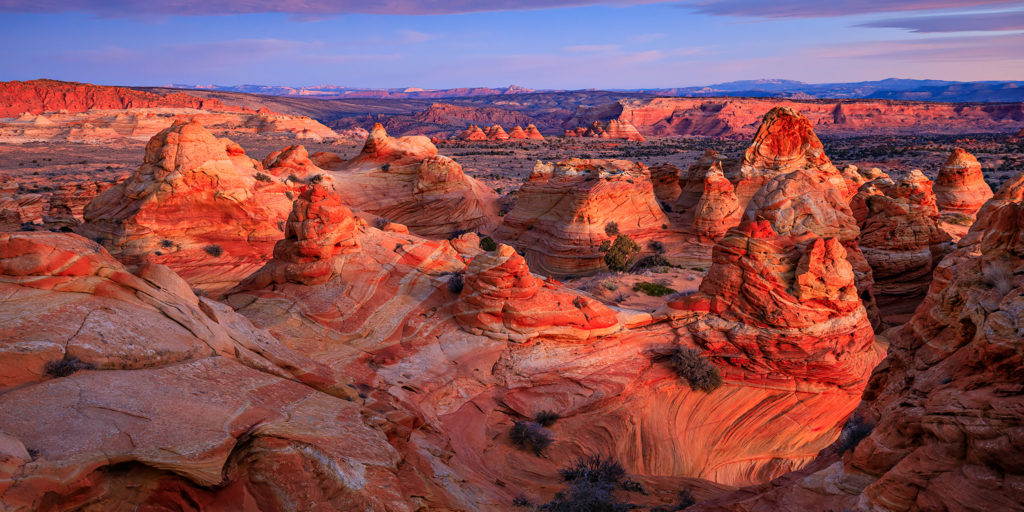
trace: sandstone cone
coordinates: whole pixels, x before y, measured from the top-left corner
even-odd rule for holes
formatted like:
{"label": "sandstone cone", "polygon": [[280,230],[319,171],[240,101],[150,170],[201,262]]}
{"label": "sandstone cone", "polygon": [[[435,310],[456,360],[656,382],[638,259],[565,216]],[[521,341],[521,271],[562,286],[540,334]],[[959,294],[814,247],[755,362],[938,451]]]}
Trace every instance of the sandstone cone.
{"label": "sandstone cone", "polygon": [[944,226],[955,239],[959,239],[975,219],[980,207],[993,196],[991,189],[984,179],[980,164],[974,156],[961,148],[956,148],[938,174],[934,187],[939,210],[946,224]]}

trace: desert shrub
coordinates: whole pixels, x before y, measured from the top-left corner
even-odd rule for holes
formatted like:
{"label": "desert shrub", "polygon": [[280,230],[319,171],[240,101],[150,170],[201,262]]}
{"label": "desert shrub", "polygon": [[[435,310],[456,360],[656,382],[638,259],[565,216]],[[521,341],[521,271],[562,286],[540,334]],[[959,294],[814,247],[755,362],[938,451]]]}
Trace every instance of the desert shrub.
{"label": "desert shrub", "polygon": [[449,291],[456,294],[461,293],[464,287],[465,282],[464,279],[464,275],[461,273],[454,273],[448,278],[446,285]]}
{"label": "desert shrub", "polygon": [[611,291],[615,291],[618,287],[616,283],[608,281],[604,282],[603,282],[601,286],[607,290]]}
{"label": "desert shrub", "polygon": [[612,458],[607,458],[597,455],[579,458],[571,465],[559,470],[559,473],[565,481],[569,482],[581,480],[617,484],[625,477],[625,471],[619,462]]}
{"label": "desert shrub", "polygon": [[665,250],[664,245],[662,242],[655,240],[648,242],[648,247],[653,251],[658,254],[663,254]]}
{"label": "desert shrub", "polygon": [[497,249],[497,244],[490,236],[486,236],[480,240],[479,246],[482,250],[489,251],[493,251]]}
{"label": "desert shrub", "polygon": [[620,234],[616,237],[615,241],[611,243],[604,257],[604,260],[609,269],[615,271],[623,271],[627,269],[634,255],[638,252],[640,248],[629,236]]}
{"label": "desert shrub", "polygon": [[619,235],[619,227],[616,221],[610,221],[605,224],[604,228],[605,234],[611,237]]}
{"label": "desert shrub", "polygon": [[620,501],[614,494],[615,487],[626,474],[620,465],[616,460],[595,456],[577,460],[573,465],[558,471],[569,484],[568,489],[558,492],[550,502],[541,505],[536,509],[551,512],[620,512],[636,508],[632,504]]}
{"label": "desert shrub", "polygon": [[647,496],[647,493],[643,486],[640,483],[630,479],[628,479],[621,482],[621,488],[626,491],[639,493]]}
{"label": "desert shrub", "polygon": [[449,240],[455,239],[467,233],[468,231],[464,229],[456,229],[451,232],[449,236]]}
{"label": "desert shrub", "polygon": [[386,163],[381,166],[381,170],[384,172],[389,172],[391,165],[392,164]]}
{"label": "desert shrub", "polygon": [[868,424],[860,415],[853,413],[844,425],[837,441],[837,448],[840,454],[843,454],[850,450],[852,450],[865,438],[873,431],[873,425]]}
{"label": "desert shrub", "polygon": [[223,254],[223,250],[221,246],[216,244],[212,244],[204,247],[204,251],[210,255],[215,257],[219,257]]}
{"label": "desert shrub", "polygon": [[991,288],[995,289],[999,295],[1005,296],[1014,289],[1013,280],[1014,274],[1013,269],[1008,261],[1002,260],[1000,261],[993,261],[989,262],[983,266],[982,274],[985,284]]}
{"label": "desert shrub", "polygon": [[717,367],[712,364],[698,349],[678,346],[674,346],[667,354],[660,355],[658,358],[666,362],[671,369],[680,377],[687,381],[691,389],[710,392],[722,385],[723,379]]}
{"label": "desert shrub", "polygon": [[79,371],[95,369],[94,365],[82,361],[72,355],[61,360],[56,360],[48,362],[44,368],[44,372],[48,375],[56,378],[69,376]]}
{"label": "desert shrub", "polygon": [[648,282],[640,282],[634,285],[633,290],[643,293],[650,296],[664,296],[675,292],[675,290],[666,286],[660,284]]}
{"label": "desert shrub", "polygon": [[160,241],[159,245],[163,248],[165,248],[165,249],[174,247],[174,242],[168,239],[164,239]]}
{"label": "desert shrub", "polygon": [[317,174],[310,178],[309,181],[310,184],[318,184],[322,182],[325,176],[321,174]]}
{"label": "desert shrub", "polygon": [[649,268],[666,267],[671,266],[670,262],[660,255],[656,254],[642,258],[632,265],[631,270],[633,272],[641,271]]}
{"label": "desert shrub", "polygon": [[513,506],[518,507],[534,509],[536,506],[533,502],[523,495],[518,495],[520,496],[515,497],[512,502]]}
{"label": "desert shrub", "polygon": [[541,455],[545,449],[551,445],[554,441],[553,434],[547,429],[536,422],[530,421],[515,421],[510,431],[510,437],[513,443],[518,447],[522,449],[530,449],[537,455]]}
{"label": "desert shrub", "polygon": [[535,422],[545,427],[549,427],[562,417],[559,414],[553,411],[547,410],[542,410],[536,414],[535,418]]}
{"label": "desert shrub", "polygon": [[381,217],[377,217],[374,222],[375,227],[378,229],[383,229],[385,226],[391,222],[389,219]]}
{"label": "desert shrub", "polygon": [[260,182],[268,183],[272,181],[272,178],[268,175],[264,173],[260,172],[257,172],[254,176],[255,180],[259,181]]}
{"label": "desert shrub", "polygon": [[685,509],[695,504],[696,500],[691,491],[686,489],[679,491],[677,497],[677,503],[670,505],[664,505],[651,509],[651,512],[677,512]]}

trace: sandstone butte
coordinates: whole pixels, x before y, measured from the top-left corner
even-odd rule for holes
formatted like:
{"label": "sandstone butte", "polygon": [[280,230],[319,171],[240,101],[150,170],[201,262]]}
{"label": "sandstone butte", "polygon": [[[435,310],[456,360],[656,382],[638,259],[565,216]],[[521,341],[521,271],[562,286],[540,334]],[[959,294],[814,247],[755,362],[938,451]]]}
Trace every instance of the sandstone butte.
{"label": "sandstone butte", "polygon": [[496,194],[484,184],[464,174],[460,165],[452,159],[439,155],[436,146],[425,136],[390,137],[379,123],[373,127],[360,154],[345,162],[335,155],[323,153],[313,154],[312,160],[333,177],[335,186],[345,205],[390,221],[406,225],[411,232],[433,238],[448,238],[454,233],[470,231],[488,233],[498,223]]}
{"label": "sandstone butte", "polygon": [[458,136],[459,139],[467,141],[482,141],[487,140],[487,136],[482,129],[480,129],[476,124],[472,124]]}
{"label": "sandstone butte", "polygon": [[578,128],[574,130],[566,130],[565,135],[571,137],[575,136],[636,141],[642,142],[646,140],[634,126],[628,122],[616,119],[612,119],[606,123],[596,120],[587,128]]}
{"label": "sandstone butte", "polygon": [[822,508],[868,510],[1022,510],[1024,492],[1019,484],[1024,475],[1019,454],[1024,443],[1021,427],[1021,309],[1024,305],[1024,245],[1020,239],[1024,228],[1024,173],[1007,182],[984,207],[968,234],[936,268],[928,294],[907,324],[887,331],[883,337],[888,344],[887,359],[875,369],[858,411],[864,440],[833,446],[805,468],[765,486],[748,488],[718,500],[698,505],[694,510],[798,511]]}
{"label": "sandstone butte", "polygon": [[0,117],[15,117],[23,113],[38,114],[63,110],[73,114],[95,109],[112,110],[163,107],[200,109],[230,112],[241,112],[256,113],[251,109],[226,105],[215,99],[200,98],[183,93],[172,93],[163,95],[121,87],[100,86],[89,84],[42,79],[41,80],[0,82],[0,97],[5,98],[0,110]]}
{"label": "sandstone butte", "polygon": [[508,135],[503,128],[499,125],[494,125],[485,130],[485,134],[488,140],[499,141],[505,141],[509,139]]}
{"label": "sandstone butte", "polygon": [[939,171],[934,186],[938,208],[944,222],[943,226],[956,240],[964,235],[975,219],[976,214],[983,204],[993,196],[992,190],[985,181],[980,164],[974,156],[961,148],[956,148]]}
{"label": "sandstone butte", "polygon": [[643,254],[653,254],[647,244],[657,241],[669,244],[673,242],[670,221],[657,202],[647,166],[623,160],[570,159],[556,163],[538,163],[528,179],[520,188],[517,202],[494,233],[494,237],[520,249],[533,269],[543,274],[557,277],[592,274],[605,269],[604,254],[599,248],[603,242],[611,243],[617,236],[612,224],[617,225],[617,232],[631,237],[641,248]]}
{"label": "sandstone butte", "polygon": [[951,237],[939,227],[939,214],[931,181],[918,170],[914,170],[908,176],[895,182],[884,176],[863,184],[851,202],[851,209],[861,229],[858,243],[873,272],[875,298],[884,319],[892,323],[904,323],[924,298],[929,286],[934,267],[952,247]]}
{"label": "sandstone butte", "polygon": [[693,136],[746,138],[754,134],[762,114],[776,107],[784,107],[803,112],[818,132],[827,135],[857,135],[984,132],[997,133],[1012,133],[1015,127],[1006,120],[1024,118],[1024,103],[985,103],[969,104],[875,100],[814,100],[806,101],[772,98],[692,98],[669,97],[646,99],[624,99],[615,103],[582,108],[566,122],[566,126],[585,126],[596,120],[614,119],[631,124],[644,136]]}
{"label": "sandstone butte", "polygon": [[268,261],[274,243],[281,238],[283,223],[292,204],[285,195],[288,186],[276,179],[257,180],[262,165],[246,156],[243,149],[228,139],[218,139],[196,121],[179,122],[153,137],[147,145],[143,164],[132,176],[98,195],[83,210],[84,223],[77,228],[80,235],[100,241],[113,255],[126,264],[149,262],[167,265],[195,287],[215,296],[235,284]]}

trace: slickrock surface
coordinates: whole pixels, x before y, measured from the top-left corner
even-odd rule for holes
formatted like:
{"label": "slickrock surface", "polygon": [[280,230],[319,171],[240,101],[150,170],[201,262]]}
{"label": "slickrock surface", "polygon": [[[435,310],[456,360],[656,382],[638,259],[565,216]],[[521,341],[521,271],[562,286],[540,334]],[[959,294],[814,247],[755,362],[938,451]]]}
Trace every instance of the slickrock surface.
{"label": "slickrock surface", "polygon": [[608,227],[615,222],[619,233],[629,236],[645,251],[649,241],[664,241],[671,233],[668,218],[661,209],[655,197],[649,171],[645,165],[622,160],[599,160],[571,159],[551,164],[538,163],[528,180],[521,186],[515,206],[504,218],[494,237],[518,248],[535,271],[558,277],[590,274],[606,269],[600,246],[603,241],[613,241],[616,237]]}
{"label": "slickrock surface", "polygon": [[1024,436],[1020,427],[1024,413],[1020,373],[1022,361],[1021,310],[1024,305],[1024,248],[1020,236],[1024,227],[1024,206],[1009,189],[1024,181],[1023,173],[986,205],[987,214],[971,228],[972,240],[965,240],[937,266],[928,295],[905,326],[886,332],[889,345],[887,360],[875,370],[859,411],[871,433],[840,459],[834,451],[825,453],[808,469],[790,475],[771,486],[750,489],[696,510],[795,511],[822,507],[890,511],[919,510],[1024,510],[1024,492],[1020,485],[1024,471],[1019,459]]}
{"label": "slickrock surface", "polygon": [[895,323],[905,322],[923,299],[929,286],[933,269],[942,257],[952,249],[951,238],[940,227],[935,195],[932,191],[932,182],[919,171],[915,170],[906,177],[894,183],[887,178],[877,179],[863,185],[850,204],[861,230],[858,242],[872,270],[875,283],[873,291],[884,320]]}
{"label": "slickrock surface", "polygon": [[241,147],[226,139],[217,139],[197,121],[187,123],[179,122],[154,137],[147,146],[144,162],[133,176],[98,195],[84,210],[85,223],[78,228],[79,234],[102,242],[114,256],[127,264],[150,262],[166,264],[194,286],[215,295],[236,284],[270,259],[273,244],[282,237],[283,223],[292,205],[285,194],[287,186],[275,180],[263,181],[255,179],[261,165],[246,156]]}
{"label": "slickrock surface", "polygon": [[464,174],[460,165],[452,159],[439,155],[436,147],[424,136],[389,137],[379,122],[373,129],[360,154],[350,161],[319,159],[319,165],[330,171],[337,189],[345,205],[407,226],[411,232],[422,236],[447,239],[454,233],[469,231],[489,233],[498,222],[496,201],[497,195],[479,181]]}
{"label": "slickrock surface", "polygon": [[531,273],[525,260],[510,246],[501,243],[496,250],[476,256],[466,270],[465,285],[455,309],[456,320],[465,329],[472,333],[518,342],[540,337],[569,341],[583,342],[590,338],[607,335],[621,329],[615,313],[599,302],[570,292],[563,287],[535,276]]}
{"label": "slickrock surface", "polygon": [[[164,266],[144,265],[131,274],[96,244],[73,234],[17,233],[0,236],[0,308],[4,335],[0,347],[0,461],[0,507],[6,510],[115,510],[129,502],[142,509],[165,507],[212,510],[251,510],[286,509],[297,497],[338,509],[407,510],[396,473],[399,456],[380,432],[362,423],[357,404],[331,396],[334,371],[290,350],[223,304],[193,295],[188,285]],[[63,370],[48,370],[46,364],[64,361]]]}
{"label": "slickrock surface", "polygon": [[991,188],[985,181],[980,164],[974,156],[961,148],[956,148],[940,171],[935,181],[934,189],[940,214],[943,216],[944,226],[956,240],[962,237],[975,219],[978,211],[993,195]]}

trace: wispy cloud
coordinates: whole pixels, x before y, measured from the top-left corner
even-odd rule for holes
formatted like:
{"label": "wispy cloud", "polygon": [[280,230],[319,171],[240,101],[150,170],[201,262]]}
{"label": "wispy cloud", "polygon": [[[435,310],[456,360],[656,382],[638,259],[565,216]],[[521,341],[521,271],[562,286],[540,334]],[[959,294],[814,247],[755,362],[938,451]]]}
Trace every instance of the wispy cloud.
{"label": "wispy cloud", "polygon": [[962,32],[971,31],[1011,31],[1024,30],[1024,10],[1012,11],[956,14],[907,17],[880,20],[862,23],[856,26],[862,27],[885,28],[898,28],[918,33]]}
{"label": "wispy cloud", "polygon": [[363,0],[307,0],[296,2],[273,0],[174,0],[150,1],[128,0],[0,0],[0,12],[38,12],[51,13],[69,11],[85,12],[107,17],[127,17],[175,15],[190,16],[251,14],[256,13],[281,13],[292,14],[294,19],[300,21],[317,21],[324,16],[352,13],[374,14],[419,15],[456,14],[474,12],[526,10],[593,5],[605,5],[620,6],[653,3],[665,0],[520,0],[513,3],[497,0],[391,0],[379,2],[370,2]]}
{"label": "wispy cloud", "polygon": [[945,62],[968,61],[974,62],[989,61],[1024,61],[1024,55],[1020,50],[1024,45],[1024,34],[1012,34],[1008,35],[982,36],[933,37],[913,40],[876,41],[864,43],[827,46],[811,49],[807,51],[811,58],[824,59],[843,59],[850,58]]}
{"label": "wispy cloud", "polygon": [[596,45],[581,45],[567,46],[562,48],[562,51],[570,53],[581,53],[604,52],[609,52],[619,50],[621,45],[613,44],[602,44]]}
{"label": "wispy cloud", "polygon": [[827,1],[815,0],[689,0],[682,3],[680,7],[690,8],[704,14],[731,16],[770,18],[802,18],[829,17],[875,13],[930,10],[937,9],[1003,6],[1020,3],[1020,0],[831,0]]}

